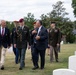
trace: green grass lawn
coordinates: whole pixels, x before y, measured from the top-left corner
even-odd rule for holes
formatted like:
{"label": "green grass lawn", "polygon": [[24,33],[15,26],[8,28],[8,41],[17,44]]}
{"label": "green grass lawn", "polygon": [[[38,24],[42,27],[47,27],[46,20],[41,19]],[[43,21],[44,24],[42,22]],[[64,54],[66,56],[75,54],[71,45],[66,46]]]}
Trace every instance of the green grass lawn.
{"label": "green grass lawn", "polygon": [[46,60],[45,69],[43,70],[39,70],[41,69],[33,71],[32,68],[33,67],[31,59],[30,50],[27,50],[26,57],[26,61],[25,59],[26,65],[26,66],[21,72],[19,69],[19,63],[17,66],[14,62],[14,57],[13,53],[7,53],[5,63],[5,70],[3,71],[0,70],[0,75],[52,75],[52,73],[54,69],[63,68],[68,68],[68,57],[72,55],[74,55],[74,53],[76,49],[76,44],[64,44],[66,45],[62,45],[61,48],[61,53],[59,53],[59,63],[53,62],[55,63],[50,63],[50,60],[48,59],[50,59],[48,55],[46,53]]}

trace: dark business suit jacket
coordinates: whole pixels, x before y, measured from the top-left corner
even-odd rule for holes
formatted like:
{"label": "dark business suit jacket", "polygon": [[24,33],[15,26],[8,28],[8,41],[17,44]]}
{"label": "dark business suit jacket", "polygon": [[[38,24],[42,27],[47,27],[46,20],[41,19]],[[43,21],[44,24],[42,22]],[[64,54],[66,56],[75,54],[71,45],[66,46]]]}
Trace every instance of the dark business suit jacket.
{"label": "dark business suit jacket", "polygon": [[38,35],[39,37],[40,35],[40,39],[38,40],[36,40],[36,48],[39,50],[46,50],[46,49],[48,45],[48,34],[47,29],[43,26],[42,26],[40,31]]}
{"label": "dark business suit jacket", "polygon": [[0,29],[0,48],[2,45],[5,49],[6,48],[11,45],[9,44],[11,43],[10,40],[10,32],[8,28],[5,28],[5,33],[3,37],[1,34],[1,26]]}
{"label": "dark business suit jacket", "polygon": [[32,46],[34,43],[34,34],[32,34],[32,32],[34,29],[30,31],[30,40],[32,42],[30,42]]}
{"label": "dark business suit jacket", "polygon": [[32,34],[32,31],[34,30],[38,31],[38,28],[36,28],[32,30],[30,32],[30,39],[31,43],[30,41],[31,45],[34,45],[34,40],[37,34]]}
{"label": "dark business suit jacket", "polygon": [[14,37],[16,32],[16,28],[14,28],[12,29],[11,38],[11,43],[14,44]]}

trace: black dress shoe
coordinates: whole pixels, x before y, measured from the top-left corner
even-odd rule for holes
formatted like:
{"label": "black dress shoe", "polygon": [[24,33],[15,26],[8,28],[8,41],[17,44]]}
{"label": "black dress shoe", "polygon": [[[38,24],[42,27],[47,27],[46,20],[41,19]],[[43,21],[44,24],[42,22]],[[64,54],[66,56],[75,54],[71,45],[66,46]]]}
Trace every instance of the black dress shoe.
{"label": "black dress shoe", "polygon": [[56,62],[59,62],[57,59]]}
{"label": "black dress shoe", "polygon": [[36,67],[32,68],[32,70],[35,70],[39,68],[40,67]]}
{"label": "black dress shoe", "polygon": [[4,70],[4,66],[3,67],[2,65],[1,70]]}
{"label": "black dress shoe", "polygon": [[24,69],[20,67],[19,70],[20,70]]}
{"label": "black dress shoe", "polygon": [[43,67],[39,68],[42,70],[45,68]]}
{"label": "black dress shoe", "polygon": [[18,62],[15,63],[18,64]]}

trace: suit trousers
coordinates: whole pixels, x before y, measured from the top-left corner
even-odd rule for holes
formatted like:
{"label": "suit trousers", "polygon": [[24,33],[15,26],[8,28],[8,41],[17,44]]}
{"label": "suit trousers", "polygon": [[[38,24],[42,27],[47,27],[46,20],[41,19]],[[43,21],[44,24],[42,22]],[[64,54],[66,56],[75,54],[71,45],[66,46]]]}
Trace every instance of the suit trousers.
{"label": "suit trousers", "polygon": [[5,57],[7,49],[8,48],[4,48],[3,46],[1,47],[0,48],[0,66],[3,66],[5,61]]}
{"label": "suit trousers", "polygon": [[58,47],[56,46],[57,47],[50,46],[50,61],[52,62],[54,58],[53,57],[53,51],[55,55],[55,60],[58,61]]}
{"label": "suit trousers", "polygon": [[0,60],[1,62],[1,57],[2,47],[0,47]]}
{"label": "suit trousers", "polygon": [[33,52],[34,48],[32,44],[31,46],[31,56],[33,56]]}
{"label": "suit trousers", "polygon": [[41,61],[40,66],[42,68],[44,68],[45,64],[45,51],[47,50],[39,50],[36,48],[34,48],[33,59],[33,63],[34,67],[38,67],[38,66],[39,54],[40,56]]}
{"label": "suit trousers", "polygon": [[13,45],[13,50],[15,57],[15,63],[18,64],[19,60],[19,51],[16,47],[15,49]]}

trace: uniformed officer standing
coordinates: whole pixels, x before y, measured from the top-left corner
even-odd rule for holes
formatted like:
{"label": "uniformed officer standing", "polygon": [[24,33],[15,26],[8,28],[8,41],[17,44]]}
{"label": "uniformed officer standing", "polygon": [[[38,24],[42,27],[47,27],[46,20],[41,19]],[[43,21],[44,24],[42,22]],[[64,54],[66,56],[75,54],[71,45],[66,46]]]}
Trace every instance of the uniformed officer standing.
{"label": "uniformed officer standing", "polygon": [[58,63],[58,49],[57,48],[59,47],[61,40],[61,35],[60,30],[56,27],[56,23],[54,22],[52,22],[50,26],[51,26],[50,30],[49,31],[49,39],[50,51],[50,60],[52,63],[53,59],[53,50],[55,54],[56,63],[57,61]]}
{"label": "uniformed officer standing", "polygon": [[20,66],[19,70],[22,70],[25,66],[25,55],[27,47],[27,42],[30,42],[30,38],[29,29],[28,27],[24,25],[24,19],[20,19],[19,22],[20,26],[16,28],[18,29],[17,30],[15,34],[14,41],[14,47],[16,48],[17,47],[19,51],[20,59]]}

